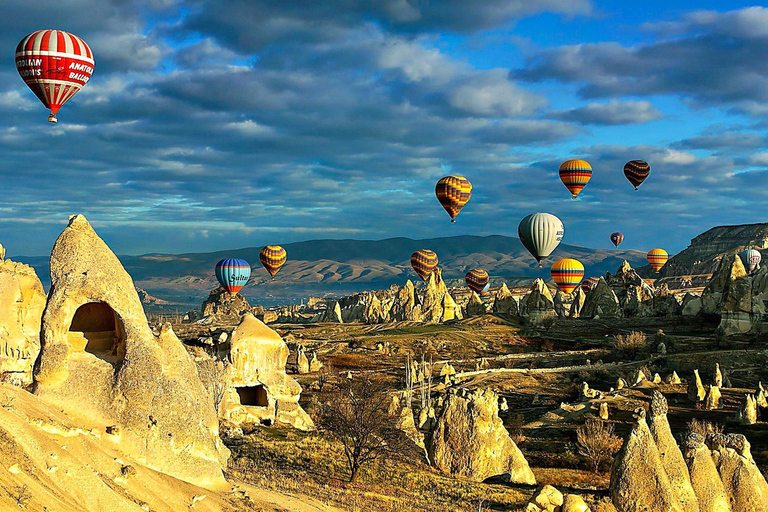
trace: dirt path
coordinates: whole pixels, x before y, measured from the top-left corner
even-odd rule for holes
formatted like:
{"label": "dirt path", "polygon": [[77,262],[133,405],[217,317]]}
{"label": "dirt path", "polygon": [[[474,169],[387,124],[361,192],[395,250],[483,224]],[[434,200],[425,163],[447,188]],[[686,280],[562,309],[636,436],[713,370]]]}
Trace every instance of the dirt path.
{"label": "dirt path", "polygon": [[312,497],[301,495],[295,495],[259,488],[240,481],[236,483],[240,489],[245,490],[250,497],[261,505],[267,504],[274,508],[268,512],[344,512],[344,509],[340,509],[324,503]]}

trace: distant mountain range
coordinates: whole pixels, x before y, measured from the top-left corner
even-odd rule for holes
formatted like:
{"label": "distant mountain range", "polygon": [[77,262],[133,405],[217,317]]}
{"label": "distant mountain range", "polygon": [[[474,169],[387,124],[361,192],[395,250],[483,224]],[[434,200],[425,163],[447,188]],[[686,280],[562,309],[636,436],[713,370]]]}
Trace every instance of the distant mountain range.
{"label": "distant mountain range", "polygon": [[[406,238],[392,238],[378,241],[356,240],[314,240],[283,245],[288,255],[288,261],[272,281],[259,262],[260,247],[254,247],[208,253],[168,254],[150,254],[139,256],[120,256],[121,261],[138,286],[153,295],[183,305],[199,305],[216,285],[213,269],[217,261],[225,257],[241,258],[251,263],[253,270],[251,281],[242,293],[254,303],[266,305],[295,302],[310,295],[323,296],[343,294],[370,289],[385,288],[394,283],[403,284],[407,279],[419,281],[410,265],[410,255],[420,248],[429,248],[437,252],[445,279],[461,279],[470,268],[484,268],[492,277],[514,280],[539,277],[549,278],[549,265],[559,258],[574,258],[579,260],[586,266],[586,277],[615,272],[625,258],[634,266],[646,264],[644,252],[633,250],[591,249],[562,243],[545,263],[543,269],[538,269],[533,258],[516,238],[497,235],[487,236],[463,236],[418,240]],[[48,258],[37,257],[25,258],[16,259],[34,266],[47,288],[49,279]]]}

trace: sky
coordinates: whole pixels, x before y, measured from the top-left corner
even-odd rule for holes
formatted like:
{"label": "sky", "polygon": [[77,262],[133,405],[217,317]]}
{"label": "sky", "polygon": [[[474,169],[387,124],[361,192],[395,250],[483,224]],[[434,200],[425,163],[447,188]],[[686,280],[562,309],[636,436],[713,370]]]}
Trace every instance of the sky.
{"label": "sky", "polygon": [[[380,239],[394,237],[428,238],[468,234],[516,236],[518,222],[531,212],[550,212],[564,220],[564,243],[607,249],[612,231],[624,232],[623,248],[683,250],[694,236],[717,225],[768,221],[768,171],[768,8],[738,1],[462,0],[262,0],[30,0],[4,2],[0,26],[0,125],[0,241],[11,255],[46,255],[71,214],[83,213],[117,254],[203,252],[322,238]],[[27,33],[44,28],[64,29],[88,41],[96,59],[92,80],[59,111],[59,125],[48,124],[46,111],[17,74],[13,58],[16,45]],[[465,175],[474,186],[472,198],[453,224],[434,196],[434,182],[448,174]],[[573,201],[556,173],[561,161],[582,157],[591,163],[595,173],[577,201]],[[648,160],[652,174],[637,192],[623,176],[623,164],[632,159]]]}

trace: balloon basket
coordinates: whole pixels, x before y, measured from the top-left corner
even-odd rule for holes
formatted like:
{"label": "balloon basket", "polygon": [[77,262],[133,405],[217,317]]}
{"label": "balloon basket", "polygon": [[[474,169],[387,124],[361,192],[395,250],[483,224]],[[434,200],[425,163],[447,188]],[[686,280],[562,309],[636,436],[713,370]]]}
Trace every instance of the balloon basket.
{"label": "balloon basket", "polygon": [[455,219],[453,217],[451,220],[451,223],[455,223]]}
{"label": "balloon basket", "polygon": [[577,195],[572,195],[572,200],[577,200]]}
{"label": "balloon basket", "polygon": [[48,116],[48,122],[56,124],[58,121],[56,115],[52,114]]}

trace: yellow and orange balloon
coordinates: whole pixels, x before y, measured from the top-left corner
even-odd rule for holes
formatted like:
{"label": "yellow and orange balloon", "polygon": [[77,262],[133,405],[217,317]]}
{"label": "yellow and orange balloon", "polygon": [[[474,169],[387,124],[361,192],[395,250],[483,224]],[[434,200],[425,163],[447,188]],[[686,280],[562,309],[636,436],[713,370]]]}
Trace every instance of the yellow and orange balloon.
{"label": "yellow and orange balloon", "polygon": [[287,260],[287,253],[283,247],[276,245],[269,245],[262,248],[259,255],[261,263],[270,275],[274,277]]}
{"label": "yellow and orange balloon", "polygon": [[438,258],[436,253],[428,249],[420,249],[412,254],[411,259],[411,264],[414,270],[422,280],[426,280],[436,267],[438,263]]}
{"label": "yellow and orange balloon", "polygon": [[566,258],[555,261],[551,268],[551,275],[553,280],[563,293],[570,294],[577,287],[584,277],[584,267],[582,263],[574,259]]}
{"label": "yellow and orange balloon", "polygon": [[455,222],[455,218],[464,206],[470,199],[472,191],[472,185],[465,177],[456,175],[442,177],[436,184],[435,191],[437,198],[443,207],[451,217],[451,222]]}
{"label": "yellow and orange balloon", "polygon": [[561,180],[566,187],[572,194],[572,199],[575,200],[592,177],[592,167],[587,161],[579,159],[574,159],[564,162],[559,168],[559,176]]}
{"label": "yellow and orange balloon", "polygon": [[659,248],[655,248],[647,253],[647,260],[654,270],[655,272],[659,272],[660,269],[665,265],[669,258],[668,253],[663,249]]}

